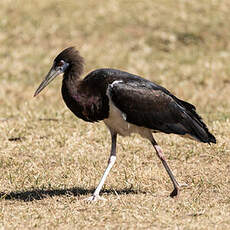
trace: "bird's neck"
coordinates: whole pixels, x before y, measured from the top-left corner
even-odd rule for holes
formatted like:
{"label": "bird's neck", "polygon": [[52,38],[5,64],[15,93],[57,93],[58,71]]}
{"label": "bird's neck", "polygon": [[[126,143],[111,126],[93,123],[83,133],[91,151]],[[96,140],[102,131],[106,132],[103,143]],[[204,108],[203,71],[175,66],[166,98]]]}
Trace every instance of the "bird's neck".
{"label": "bird's neck", "polygon": [[67,71],[66,71],[63,77],[64,80],[72,82],[76,82],[80,80],[80,78],[82,71],[77,70],[79,69],[73,68],[71,68]]}
{"label": "bird's neck", "polygon": [[69,63],[69,67],[64,74],[63,78],[71,81],[79,81],[84,69],[84,61],[83,59],[79,54],[76,58]]}
{"label": "bird's neck", "polygon": [[63,80],[63,89],[64,87],[66,92],[61,92],[67,95],[71,96],[75,95],[78,91],[78,88],[82,81],[80,77],[83,71],[83,65],[79,65],[73,64],[75,65],[71,65],[69,69],[64,73]]}

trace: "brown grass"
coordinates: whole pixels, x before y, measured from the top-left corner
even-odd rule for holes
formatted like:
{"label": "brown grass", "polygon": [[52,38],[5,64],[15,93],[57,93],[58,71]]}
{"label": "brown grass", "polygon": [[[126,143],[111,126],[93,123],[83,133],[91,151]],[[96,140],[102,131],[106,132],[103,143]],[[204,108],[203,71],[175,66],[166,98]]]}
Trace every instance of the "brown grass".
{"label": "brown grass", "polygon": [[[110,0],[66,1],[43,0],[25,1],[1,0],[0,38],[0,106],[0,166],[1,170],[0,185],[0,229],[173,229],[230,229],[230,156],[230,97],[230,64],[230,29],[229,0],[216,1],[212,0],[202,1],[171,0],[141,1]],[[119,68],[137,74],[161,84],[178,96],[196,105],[199,112],[217,138],[218,144],[210,146],[183,139],[173,135],[169,136],[161,134],[155,135],[156,139],[165,151],[170,165],[179,181],[190,185],[181,192],[179,199],[172,199],[168,196],[172,189],[170,181],[150,144],[138,136],[127,138],[118,138],[118,156],[117,161],[108,178],[102,192],[107,201],[88,204],[82,200],[89,196],[97,184],[106,166],[110,145],[110,138],[108,132],[102,123],[88,124],[74,117],[63,103],[60,92],[61,79],[54,81],[36,100],[31,96],[47,72],[56,54],[64,48],[75,44],[86,60],[86,72],[99,67],[108,67]]]}

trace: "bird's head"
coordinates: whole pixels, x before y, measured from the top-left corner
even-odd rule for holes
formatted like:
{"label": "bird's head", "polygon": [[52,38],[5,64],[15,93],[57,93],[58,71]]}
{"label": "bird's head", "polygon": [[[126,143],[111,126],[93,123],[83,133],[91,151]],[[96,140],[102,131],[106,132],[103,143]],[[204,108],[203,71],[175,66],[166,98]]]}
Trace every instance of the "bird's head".
{"label": "bird's head", "polygon": [[35,96],[39,94],[53,79],[59,75],[67,72],[72,75],[76,74],[76,77],[82,73],[83,69],[83,64],[84,62],[82,57],[80,56],[78,51],[73,47],[69,47],[64,50],[55,58],[52,66],[45,78],[39,86],[34,95]]}

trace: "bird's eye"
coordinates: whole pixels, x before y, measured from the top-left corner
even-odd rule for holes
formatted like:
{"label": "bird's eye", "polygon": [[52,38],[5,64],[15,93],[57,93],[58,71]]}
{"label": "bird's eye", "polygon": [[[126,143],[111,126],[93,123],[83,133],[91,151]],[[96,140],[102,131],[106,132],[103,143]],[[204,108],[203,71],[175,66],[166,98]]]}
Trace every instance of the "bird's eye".
{"label": "bird's eye", "polygon": [[62,60],[58,61],[55,60],[53,66],[54,64],[54,69],[57,71],[61,71],[63,74],[67,68],[69,65],[70,64]]}
{"label": "bird's eye", "polygon": [[64,61],[62,60],[56,63],[57,68],[58,67],[60,67],[64,65]]}

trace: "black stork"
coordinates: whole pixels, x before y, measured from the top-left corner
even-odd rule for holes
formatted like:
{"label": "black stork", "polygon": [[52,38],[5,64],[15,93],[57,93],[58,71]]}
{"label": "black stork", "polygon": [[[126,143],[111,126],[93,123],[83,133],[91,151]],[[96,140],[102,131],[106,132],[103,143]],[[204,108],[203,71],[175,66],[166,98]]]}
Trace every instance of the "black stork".
{"label": "black stork", "polygon": [[209,131],[202,119],[196,112],[195,106],[178,98],[172,94],[166,89],[150,81],[124,71],[106,68],[93,71],[86,76],[83,80],[79,78],[83,71],[84,61],[77,50],[73,47],[69,47],[61,52],[55,59],[49,72],[36,91],[34,96],[38,95],[56,76],[63,73],[62,90],[62,96],[68,108],[78,117],[88,122],[94,122],[103,121],[110,131],[112,140],[110,156],[107,167],[93,195],[87,200],[94,201],[100,198],[99,194],[109,172],[116,160],[116,146],[117,134],[123,136],[127,136],[133,133],[137,133],[150,141],[167,172],[175,188],[169,196],[174,197],[178,195],[180,185],[176,180],[172,172],[167,163],[162,150],[153,137],[152,133],[161,132],[168,134],[172,133],[191,138],[203,143],[216,143],[216,139]]}

